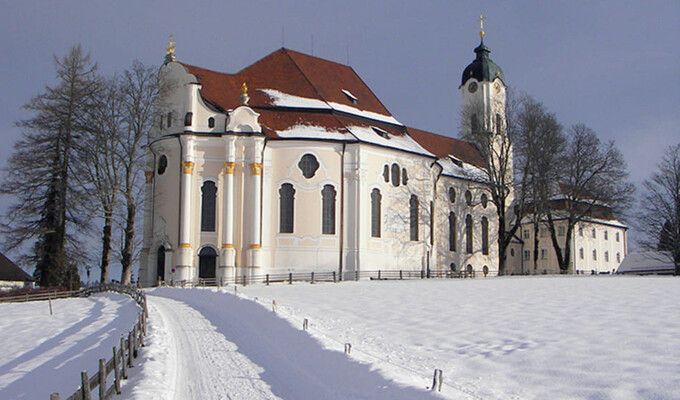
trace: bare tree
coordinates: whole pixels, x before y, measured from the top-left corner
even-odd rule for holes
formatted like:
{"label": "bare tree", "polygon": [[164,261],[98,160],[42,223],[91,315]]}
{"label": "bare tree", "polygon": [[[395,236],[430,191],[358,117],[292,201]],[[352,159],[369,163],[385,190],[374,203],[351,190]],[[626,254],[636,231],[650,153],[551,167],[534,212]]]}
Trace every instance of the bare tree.
{"label": "bare tree", "polygon": [[157,69],[153,67],[147,67],[135,60],[129,70],[123,73],[120,89],[123,96],[123,106],[122,110],[125,128],[117,138],[118,155],[122,166],[120,191],[124,202],[124,214],[122,223],[124,234],[121,252],[121,258],[122,270],[121,283],[130,284],[131,270],[132,265],[136,257],[135,221],[137,217],[137,209],[143,200],[143,185],[144,155],[142,147],[154,120],[154,103],[159,95],[160,89],[158,84]]}
{"label": "bare tree", "polygon": [[469,104],[462,109],[461,116],[462,139],[475,144],[486,164],[483,170],[486,176],[483,184],[491,197],[490,201],[494,205],[498,218],[497,242],[499,258],[498,270],[500,275],[505,274],[507,256],[506,251],[521,223],[521,217],[519,213],[523,208],[512,203],[516,203],[513,164],[513,145],[510,137],[513,131],[512,120],[511,116],[519,105],[510,96],[506,102],[506,126],[498,126],[494,132],[488,126],[489,122],[481,117],[487,114],[482,102]]}
{"label": "bare tree", "polygon": [[515,167],[517,183],[520,198],[525,200],[523,214],[525,221],[531,221],[534,232],[534,250],[532,259],[534,270],[536,270],[539,254],[539,231],[541,223],[546,220],[550,197],[555,183],[559,177],[559,166],[558,159],[564,150],[566,140],[562,131],[562,127],[554,114],[548,112],[544,105],[527,95],[523,95],[512,115],[512,125],[515,150]]}
{"label": "bare tree", "polygon": [[[574,228],[578,223],[589,218],[606,209],[617,211],[622,210],[629,205],[634,188],[627,180],[628,175],[626,163],[613,142],[601,143],[594,131],[581,123],[570,127],[565,153],[557,160],[559,167],[559,175],[551,206],[547,208],[547,217],[551,240],[557,256],[561,272],[567,272],[571,259],[571,240]],[[560,246],[555,228],[555,216],[563,217],[567,221],[564,249]]]}
{"label": "bare tree", "polygon": [[77,153],[78,159],[74,166],[77,171],[76,176],[80,184],[93,198],[93,207],[101,216],[103,221],[102,234],[102,245],[100,259],[100,282],[107,282],[109,278],[109,272],[112,244],[112,230],[114,223],[114,215],[119,202],[121,159],[117,154],[118,138],[121,134],[124,124],[121,113],[122,109],[122,100],[119,79],[113,78],[106,81],[96,101],[87,111],[87,129],[77,143]]}
{"label": "bare tree", "polygon": [[26,243],[36,239],[32,254],[25,255],[23,259],[36,265],[34,275],[41,286],[65,286],[72,288],[79,286],[79,276],[76,263],[84,255],[77,245],[76,233],[88,223],[82,212],[82,194],[72,182],[72,162],[74,144],[83,128],[83,115],[92,102],[100,86],[96,71],[97,67],[79,46],[73,46],[63,58],[54,57],[58,83],[30,101],[23,107],[33,114],[32,118],[17,123],[24,131],[23,138],[15,146],[2,184],[2,193],[14,196],[15,203],[9,207],[2,224],[2,230],[5,235],[5,250],[19,249]]}
{"label": "bare tree", "polygon": [[638,223],[646,237],[642,243],[647,249],[670,252],[675,266],[675,275],[680,275],[680,143],[667,148],[657,170],[643,184],[644,189],[642,207],[644,211],[638,219]]}

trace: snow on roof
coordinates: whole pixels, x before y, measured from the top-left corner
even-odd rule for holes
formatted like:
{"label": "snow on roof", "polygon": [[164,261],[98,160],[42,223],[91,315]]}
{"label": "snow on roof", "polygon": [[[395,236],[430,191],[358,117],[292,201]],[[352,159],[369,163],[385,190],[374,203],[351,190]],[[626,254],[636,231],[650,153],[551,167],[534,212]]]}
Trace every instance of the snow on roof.
{"label": "snow on roof", "polygon": [[673,273],[675,268],[673,260],[670,252],[661,252],[652,251],[648,252],[643,252],[629,253],[617,269],[617,273],[624,274],[664,274]]}
{"label": "snow on roof", "polygon": [[354,103],[356,103],[358,102],[358,98],[352,94],[349,90],[343,89],[342,88],[342,92]]}
{"label": "snow on roof", "polygon": [[425,149],[408,135],[403,135],[399,136],[395,135],[389,135],[384,136],[379,134],[371,127],[357,126],[355,125],[346,127],[359,141],[374,144],[399,150],[402,150],[431,157],[435,156]]}
{"label": "snow on roof", "polygon": [[348,132],[342,132],[336,129],[330,129],[325,127],[310,125],[294,125],[285,130],[276,132],[279,137],[284,138],[309,139],[313,139],[342,140],[346,141],[356,139]]}
{"label": "snow on roof", "polygon": [[464,162],[449,155],[449,157],[441,158],[437,161],[442,167],[442,174],[449,176],[472,180],[482,182],[486,182],[488,178],[484,170],[474,165]]}
{"label": "snow on roof", "polygon": [[281,107],[300,108],[323,109],[332,109],[326,102],[321,100],[302,97],[284,93],[273,89],[257,89],[270,97],[273,105]]}
{"label": "snow on roof", "polygon": [[398,120],[391,116],[368,111],[361,110],[357,108],[342,104],[333,102],[326,102],[321,100],[302,97],[285,93],[272,89],[257,89],[270,97],[272,101],[272,105],[280,107],[299,108],[324,109],[328,110],[330,109],[343,112],[365,118],[396,125],[403,126]]}
{"label": "snow on roof", "polygon": [[368,111],[361,110],[357,108],[342,104],[333,102],[327,102],[334,110],[344,112],[361,117],[375,120],[392,124],[396,125],[403,126],[403,124],[391,116]]}

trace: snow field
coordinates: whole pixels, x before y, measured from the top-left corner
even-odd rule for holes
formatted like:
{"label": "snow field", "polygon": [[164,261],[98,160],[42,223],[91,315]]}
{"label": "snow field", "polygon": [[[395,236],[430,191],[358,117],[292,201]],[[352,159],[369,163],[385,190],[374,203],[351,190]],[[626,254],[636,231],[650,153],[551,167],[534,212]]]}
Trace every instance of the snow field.
{"label": "snow field", "polygon": [[289,320],[294,327],[301,328],[302,318],[310,319],[310,333],[328,349],[342,351],[341,342],[352,343],[352,358],[369,364],[390,379],[421,388],[430,385],[434,368],[442,369],[445,383],[441,394],[448,398],[519,399],[680,399],[680,381],[676,378],[680,367],[680,279],[660,277],[523,277],[464,280],[430,281],[348,282],[340,284],[306,284],[238,287],[238,292],[270,309],[272,301],[276,300],[280,316]]}
{"label": "snow field", "polygon": [[128,296],[110,293],[103,293],[84,298],[76,298],[52,300],[53,316],[49,312],[49,303],[45,301],[0,304],[0,342],[3,346],[0,361],[0,399],[48,399],[50,394],[56,392],[67,398],[80,387],[80,371],[86,370],[91,377],[98,369],[97,359],[112,357],[112,347],[118,346],[121,335],[126,334],[133,325],[140,310],[134,301]]}

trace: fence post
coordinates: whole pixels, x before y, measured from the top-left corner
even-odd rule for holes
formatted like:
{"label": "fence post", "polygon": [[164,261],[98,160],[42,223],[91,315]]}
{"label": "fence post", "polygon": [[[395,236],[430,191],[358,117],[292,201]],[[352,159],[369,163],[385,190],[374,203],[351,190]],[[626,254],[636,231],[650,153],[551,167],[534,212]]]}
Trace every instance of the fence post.
{"label": "fence post", "polygon": [[104,359],[99,359],[99,398],[101,399],[105,399],[106,397],[107,386],[106,381],[106,360]]}
{"label": "fence post", "polygon": [[344,350],[345,354],[350,354],[352,345],[349,343],[345,343],[344,348]]}
{"label": "fence post", "polygon": [[381,270],[378,270],[378,280],[381,280]]}
{"label": "fence post", "polygon": [[120,374],[118,356],[118,352],[115,346],[113,348],[113,358],[114,380],[114,384],[116,389],[116,393],[119,394],[121,393],[121,389],[120,380],[121,379]]}
{"label": "fence post", "polygon": [[303,321],[303,329],[305,332],[308,328],[308,320],[306,317]]}
{"label": "fence post", "polygon": [[121,336],[120,341],[120,346],[121,368],[121,375],[123,379],[127,379],[128,378],[127,373],[127,366],[125,356],[125,341],[123,336]]}
{"label": "fence post", "polygon": [[311,272],[311,282],[313,285],[314,281],[314,272]]}
{"label": "fence post", "polygon": [[128,367],[131,368],[133,367],[133,360],[132,360],[134,352],[133,347],[134,346],[133,341],[133,336],[131,331],[128,336]]}
{"label": "fence post", "polygon": [[403,280],[402,270],[399,270],[399,279],[402,280]]}
{"label": "fence post", "polygon": [[276,300],[273,300],[272,305],[272,311],[275,312],[277,311],[277,305]]}
{"label": "fence post", "polygon": [[269,274],[266,274],[266,285],[269,286]]}
{"label": "fence post", "polygon": [[81,374],[81,385],[82,399],[85,400],[91,400],[91,393],[90,389],[89,378],[87,372],[88,371],[82,371]]}
{"label": "fence post", "polygon": [[440,369],[435,369],[434,372],[433,381],[431,389],[431,391],[434,391],[441,392],[441,386],[443,381],[442,370]]}
{"label": "fence post", "polygon": [[355,270],[355,281],[358,281],[359,279],[359,271],[357,270]]}
{"label": "fence post", "polygon": [[243,286],[245,287],[247,284],[246,279],[246,275],[243,275]]}
{"label": "fence post", "polygon": [[337,272],[333,271],[333,281],[334,283],[338,282],[336,280],[336,273]]}
{"label": "fence post", "polygon": [[292,273],[289,273],[289,284],[291,284],[291,286],[293,282]]}

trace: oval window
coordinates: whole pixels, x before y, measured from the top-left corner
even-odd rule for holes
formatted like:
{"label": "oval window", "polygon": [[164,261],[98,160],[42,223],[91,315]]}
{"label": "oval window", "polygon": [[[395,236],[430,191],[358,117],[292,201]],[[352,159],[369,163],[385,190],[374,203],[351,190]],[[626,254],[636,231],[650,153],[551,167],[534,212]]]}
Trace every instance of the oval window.
{"label": "oval window", "polygon": [[392,175],[391,177],[393,186],[398,187],[400,183],[400,169],[399,167],[396,163],[392,165],[391,170]]}
{"label": "oval window", "polygon": [[319,164],[315,156],[311,154],[304,154],[298,164],[298,166],[302,172],[303,176],[308,179],[312,178],[315,174],[319,167]]}
{"label": "oval window", "polygon": [[448,193],[449,199],[451,203],[455,203],[456,197],[456,193],[454,188],[452,187],[450,187],[448,191]]}
{"label": "oval window", "polygon": [[168,158],[164,155],[162,155],[159,160],[158,165],[158,167],[157,171],[158,175],[162,175],[166,171],[168,162],[167,159]]}
{"label": "oval window", "polygon": [[472,195],[470,191],[466,191],[465,196],[466,203],[468,206],[472,205]]}
{"label": "oval window", "polygon": [[483,208],[486,208],[487,206],[488,198],[486,194],[482,194],[481,196],[481,200]]}

